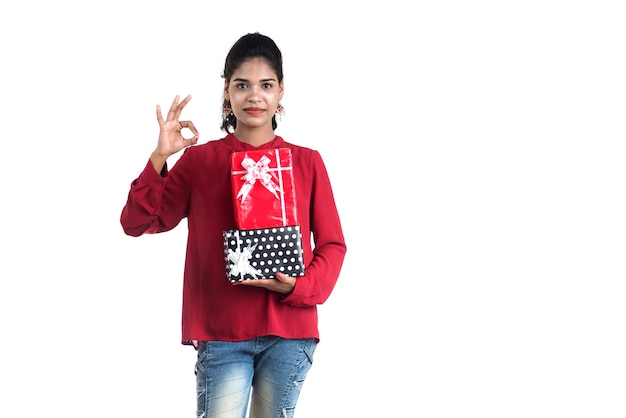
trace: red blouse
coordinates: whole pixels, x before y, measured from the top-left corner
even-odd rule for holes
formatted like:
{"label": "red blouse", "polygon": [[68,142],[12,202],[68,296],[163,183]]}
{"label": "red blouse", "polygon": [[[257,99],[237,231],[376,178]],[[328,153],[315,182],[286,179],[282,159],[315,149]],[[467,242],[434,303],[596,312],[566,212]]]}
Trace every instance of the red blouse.
{"label": "red blouse", "polygon": [[[257,147],[241,142],[231,133],[223,138],[187,148],[169,171],[167,165],[159,175],[149,161],[137,179],[131,184],[127,202],[122,211],[120,221],[125,233],[131,236],[168,231],[177,226],[183,218],[187,218],[188,236],[184,273],[182,311],[182,343],[187,344],[194,340],[239,341],[265,335],[273,335],[289,338],[319,338],[317,305],[326,302],[338,278],[346,252],[346,246],[328,174],[320,154],[315,150],[287,143],[278,135],[269,143]],[[302,234],[305,275],[297,278],[295,289],[288,297],[262,288],[232,285],[226,277],[224,256],[223,231],[235,228],[230,175],[230,154],[236,151],[290,147],[292,153],[293,171],[297,203],[297,215]]]}

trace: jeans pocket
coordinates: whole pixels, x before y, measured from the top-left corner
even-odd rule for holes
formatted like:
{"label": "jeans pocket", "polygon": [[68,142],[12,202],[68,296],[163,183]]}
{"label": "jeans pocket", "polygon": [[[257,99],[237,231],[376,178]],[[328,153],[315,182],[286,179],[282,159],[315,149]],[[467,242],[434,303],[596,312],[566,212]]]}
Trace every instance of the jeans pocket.
{"label": "jeans pocket", "polygon": [[203,374],[206,372],[206,360],[207,356],[206,343],[201,342],[198,348],[198,354],[197,359],[195,365],[194,373],[197,375],[199,372]]}
{"label": "jeans pocket", "polygon": [[311,338],[306,340],[303,349],[303,351],[308,361],[312,366],[313,363],[313,357],[317,346],[317,342],[315,339]]}

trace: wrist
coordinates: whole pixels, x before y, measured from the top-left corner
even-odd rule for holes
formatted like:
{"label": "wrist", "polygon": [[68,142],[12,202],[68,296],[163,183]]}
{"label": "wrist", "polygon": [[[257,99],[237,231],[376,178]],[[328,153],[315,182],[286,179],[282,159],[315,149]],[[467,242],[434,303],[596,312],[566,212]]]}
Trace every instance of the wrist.
{"label": "wrist", "polygon": [[159,153],[155,150],[150,156],[150,160],[155,170],[160,174],[165,166],[168,156],[165,156]]}

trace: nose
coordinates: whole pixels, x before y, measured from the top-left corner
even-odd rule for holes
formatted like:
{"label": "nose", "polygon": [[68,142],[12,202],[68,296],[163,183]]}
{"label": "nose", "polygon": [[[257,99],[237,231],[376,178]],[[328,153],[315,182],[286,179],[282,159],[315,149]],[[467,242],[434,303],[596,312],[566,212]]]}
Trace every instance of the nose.
{"label": "nose", "polygon": [[251,102],[256,102],[260,100],[260,97],[258,88],[259,87],[253,86],[249,88],[248,93],[247,100]]}

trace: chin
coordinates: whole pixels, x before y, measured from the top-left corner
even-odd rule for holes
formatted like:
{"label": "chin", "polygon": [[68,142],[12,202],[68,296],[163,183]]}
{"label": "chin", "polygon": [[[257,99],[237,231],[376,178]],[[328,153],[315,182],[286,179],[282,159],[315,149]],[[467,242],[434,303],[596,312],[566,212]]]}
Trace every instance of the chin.
{"label": "chin", "polygon": [[256,128],[263,127],[267,125],[271,125],[271,120],[267,121],[253,120],[239,120],[237,121],[238,125],[240,123],[245,126],[251,128]]}

